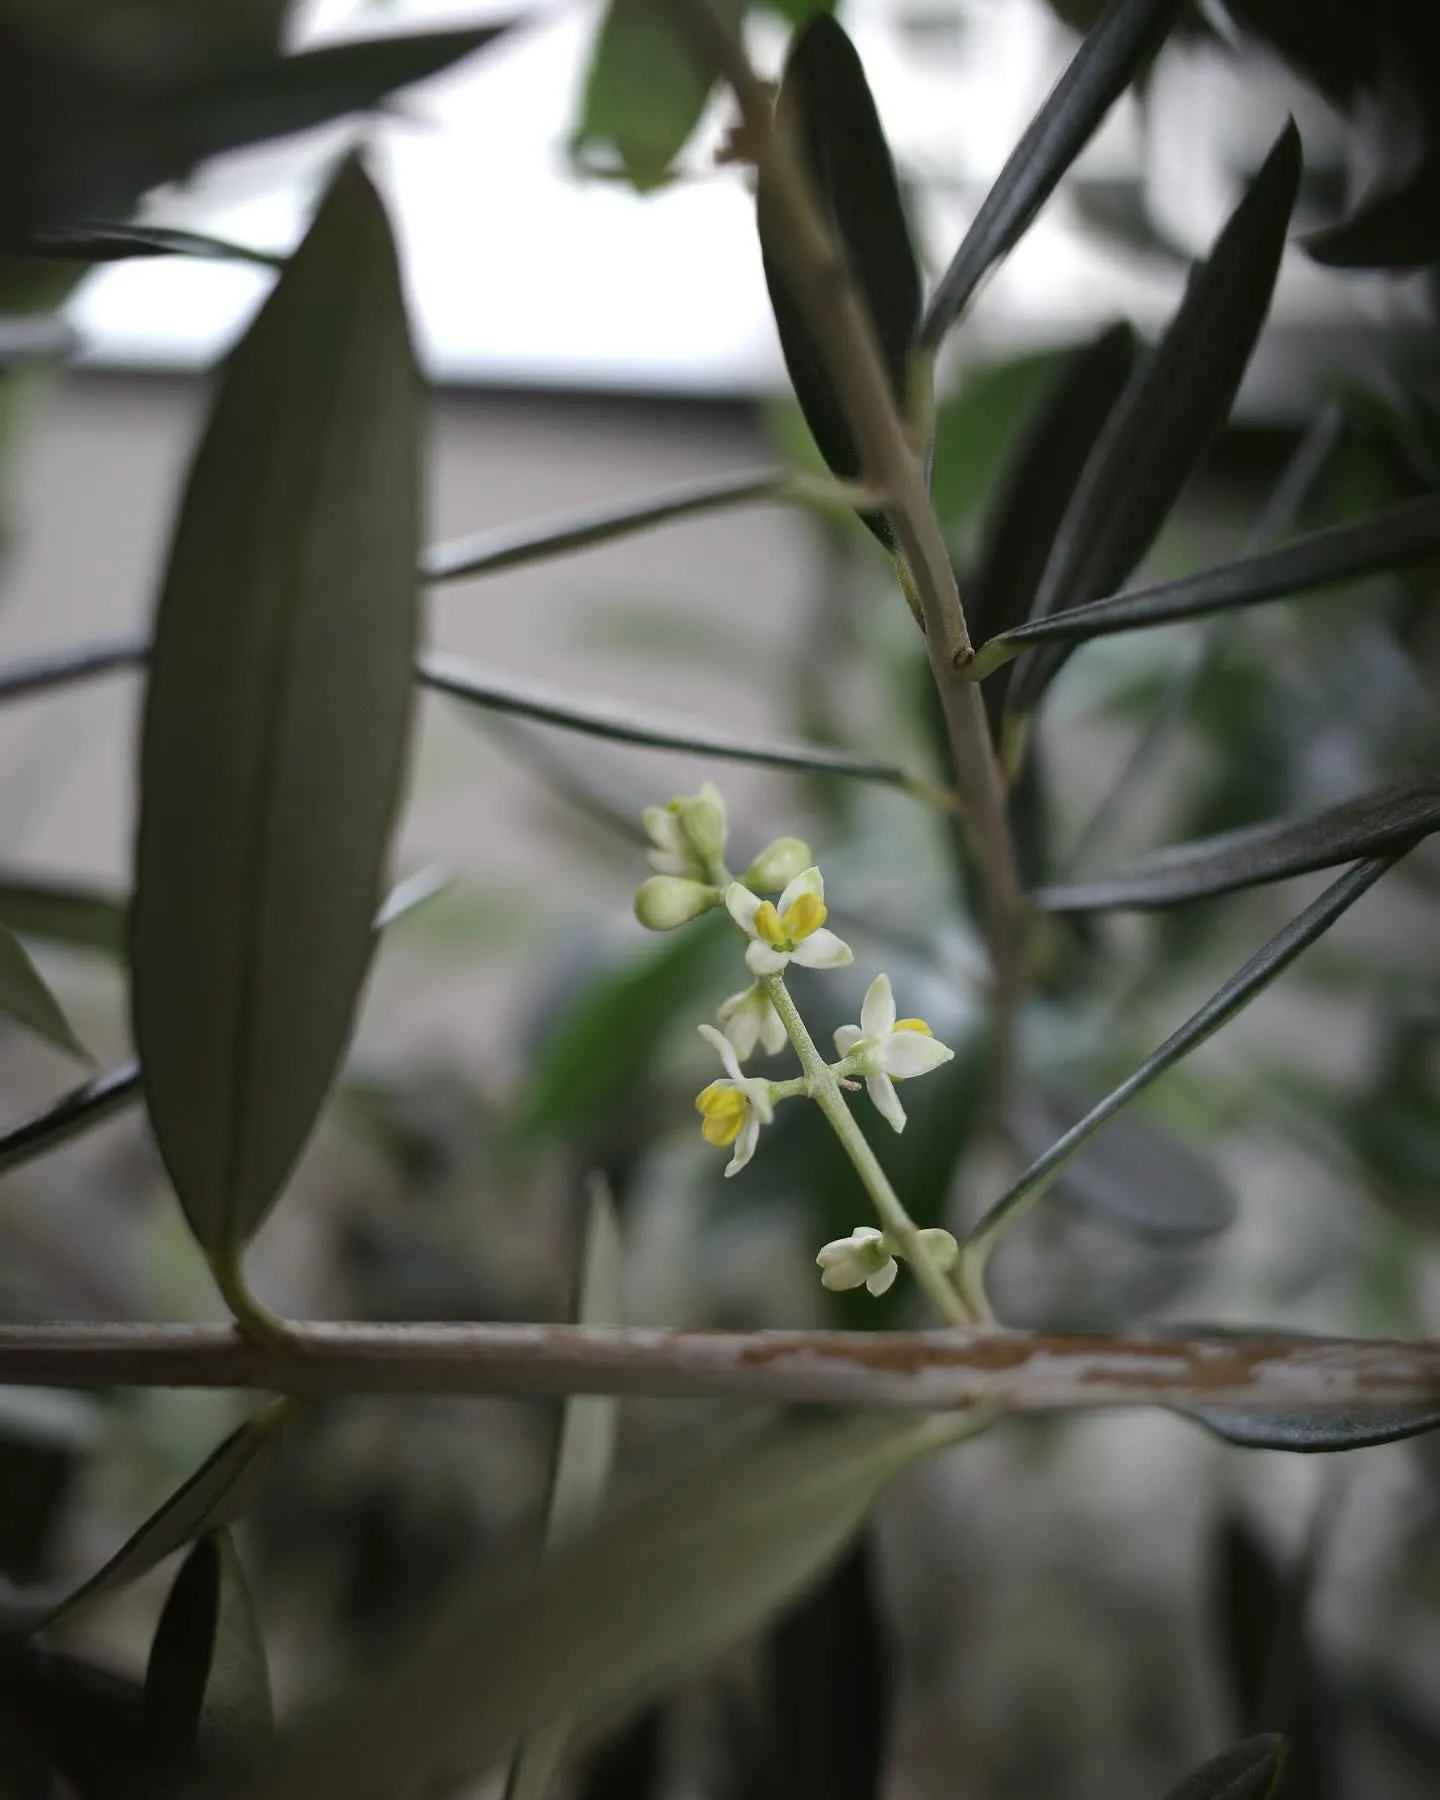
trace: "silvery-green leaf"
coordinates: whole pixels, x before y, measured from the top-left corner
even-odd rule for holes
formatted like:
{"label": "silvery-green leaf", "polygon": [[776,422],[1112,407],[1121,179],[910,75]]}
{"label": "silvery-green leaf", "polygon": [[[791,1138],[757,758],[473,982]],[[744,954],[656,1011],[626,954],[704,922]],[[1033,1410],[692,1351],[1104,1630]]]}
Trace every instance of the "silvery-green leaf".
{"label": "silvery-green leaf", "polygon": [[0,1019],[7,1019],[66,1053],[88,1061],[89,1054],[79,1040],[55,997],[20,942],[8,928],[0,924]]}
{"label": "silvery-green leaf", "polygon": [[338,175],[307,236],[230,362],[189,477],[156,624],[143,731],[140,820],[131,926],[134,1025],[155,1137],[193,1232],[213,1261],[235,1256],[274,1202],[316,1120],[344,1052],[375,940],[374,919],[405,760],[416,625],[420,397],[391,235],[377,195],[355,162]]}

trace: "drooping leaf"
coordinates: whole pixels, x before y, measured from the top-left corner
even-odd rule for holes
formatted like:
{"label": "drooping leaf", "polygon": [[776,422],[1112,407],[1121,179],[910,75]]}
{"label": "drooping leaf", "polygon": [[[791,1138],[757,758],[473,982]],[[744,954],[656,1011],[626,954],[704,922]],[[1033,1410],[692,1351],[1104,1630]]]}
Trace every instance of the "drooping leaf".
{"label": "drooping leaf", "polygon": [[1426,495],[1354,523],[1335,526],[1298,538],[1282,548],[1246,557],[1188,576],[1104,598],[1012,628],[980,650],[971,671],[980,679],[1030,645],[1071,645],[1116,632],[1142,629],[1305,593],[1337,583],[1367,577],[1434,556],[1440,549],[1440,498]]}
{"label": "drooping leaf", "polygon": [[1012,250],[1131,80],[1162,43],[1179,9],[1180,0],[1109,0],[1065,71],[1026,130],[991,187],[929,303],[919,332],[922,345],[934,348],[959,317],[986,274]]}
{"label": "drooping leaf", "polygon": [[182,1564],[162,1612],[148,1658],[144,1695],[144,1721],[150,1747],[163,1767],[223,1767],[254,1756],[274,1739],[274,1713],[265,1651],[253,1600],[228,1530],[211,1530],[196,1542]]}
{"label": "drooping leaf", "polygon": [[582,168],[621,173],[640,193],[650,192],[672,179],[674,162],[700,120],[715,82],[685,34],[682,15],[659,0],[609,0],[590,57],[580,119],[570,150]]}
{"label": "drooping leaf", "polygon": [[1440,780],[1420,776],[1310,815],[1271,821],[1159,851],[1124,869],[1041,888],[1034,897],[1037,905],[1051,912],[1082,912],[1170,906],[1377,855],[1414,842],[1440,828]]}
{"label": "drooping leaf", "polygon": [[458,657],[442,652],[425,652],[418,663],[423,685],[477,706],[623,743],[679,750],[772,767],[800,769],[892,784],[919,793],[925,785],[899,767],[828,747],[754,738],[632,706],[627,702],[571,698],[551,688],[490,671]]}
{"label": "drooping leaf", "polygon": [[141,1080],[138,1062],[127,1061],[74,1089],[16,1125],[0,1131],[0,1176],[51,1151],[66,1141],[99,1124],[119,1110],[141,1099]]}
{"label": "drooping leaf", "polygon": [[443,71],[497,39],[509,26],[501,24],[454,31],[389,36],[329,45],[293,55],[272,54],[243,60],[164,87],[86,97],[57,122],[55,140],[36,147],[19,193],[9,197],[5,217],[21,223],[21,249],[36,229],[125,213],[145,190],[184,175],[201,161],[245,146],[285,137],[376,106],[390,93]]}
{"label": "drooping leaf", "polygon": [[433,546],[425,552],[420,569],[425,580],[435,583],[467,579],[598,545],[660,524],[725,507],[797,494],[804,484],[790,471],[779,470],[696,481],[639,503],[599,509],[577,517],[544,520],[519,527],[504,526],[468,539]]}
{"label": "drooping leaf", "polygon": [[[985,523],[976,566],[965,586],[965,608],[972,639],[980,645],[1028,619],[1053,542],[1093,447],[1133,373],[1138,343],[1128,324],[1109,327],[1070,357],[1009,461]],[[984,697],[995,735],[1009,682],[1003,677],[986,685]]]}
{"label": "drooping leaf", "polygon": [[124,955],[126,903],[120,896],[102,890],[57,883],[35,881],[18,875],[0,879],[0,921],[13,932],[54,944],[95,951],[116,958]]}
{"label": "drooping leaf", "polygon": [[[860,60],[846,32],[828,13],[815,13],[794,37],[777,99],[777,120],[790,131],[823,218],[833,234],[869,316],[897,407],[906,409],[910,357],[915,344],[920,307],[919,276],[890,152]],[[827,363],[784,271],[785,232],[777,220],[764,164],[757,182],[757,219],[767,284],[785,362],[801,409],[826,465],[844,480],[862,475],[859,453]],[[888,548],[894,535],[882,516],[866,512],[864,522]]]}
{"label": "drooping leaf", "polygon": [[223,1441],[192,1476],[163,1503],[102,1568],[34,1621],[35,1627],[52,1625],[83,1602],[132,1582],[199,1535],[235,1521],[254,1503],[279,1453],[283,1428],[296,1413],[296,1403],[281,1399],[264,1408]]}
{"label": "drooping leaf", "polygon": [[387,1670],[298,1725],[280,1756],[242,1800],[309,1800],[317,1793],[361,1791],[385,1795],[492,1766],[520,1737],[558,1719],[595,1719],[672,1685],[773,1611],[836,1556],[889,1478],[926,1451],[977,1428],[975,1417],[957,1422],[899,1423],[872,1418],[777,1424],[666,1480],[534,1570],[506,1569],[455,1600],[416,1647]]}
{"label": "drooping leaf", "polygon": [[1081,1148],[1157,1078],[1232,1019],[1392,867],[1402,850],[1354,865],[1281,930],[1123,1082],[1044,1152],[985,1214],[967,1239],[966,1252],[983,1262],[1005,1228],[1034,1204]]}
{"label": "drooping leaf", "polygon": [[143,733],[141,808],[131,926],[134,1024],[155,1136],[194,1234],[213,1260],[232,1257],[262,1221],[307,1139],[343,1054],[375,939],[374,919],[406,749],[416,622],[419,393],[392,242],[377,195],[354,163],[338,176],[310,232],[232,359],[189,478],[156,625]]}
{"label": "drooping leaf", "polygon": [[1269,1800],[1279,1792],[1279,1783],[1286,1756],[1285,1740],[1277,1736],[1266,1735],[1248,1739],[1226,1750],[1194,1771],[1172,1790],[1165,1800]]}
{"label": "drooping leaf", "polygon": [[[1233,1224],[1238,1208],[1237,1198],[1212,1161],[1169,1132],[1131,1115],[1113,1119],[1104,1133],[1088,1142],[1067,1165],[1056,1192],[1068,1203],[1125,1230],[1158,1240],[1180,1242],[1201,1240],[1222,1233]],[[1018,1109],[1016,1122],[1023,1145],[1051,1143],[1063,1128],[1063,1119],[1083,1110],[1057,1095],[1031,1099]]]}
{"label": "drooping leaf", "polygon": [[6,926],[0,924],[0,1018],[11,1021],[69,1055],[90,1061],[89,1054],[79,1040],[55,997],[20,942]]}
{"label": "drooping leaf", "polygon": [[[609,1483],[618,1424],[619,1400],[613,1395],[571,1395],[563,1405],[546,1512],[545,1547],[547,1555],[591,1527]],[[618,1222],[607,1186],[599,1177],[594,1179],[573,1316],[577,1324],[619,1324],[621,1317],[622,1254]],[[526,1735],[512,1761],[506,1786],[506,1800],[543,1800],[563,1753],[568,1734],[564,1720]]]}
{"label": "drooping leaf", "polygon": [[[1097,442],[1055,538],[1032,610],[1037,619],[1092,601],[1116,588],[1147,552],[1194,471],[1224,424],[1270,306],[1301,171],[1300,138],[1292,123],[1286,127],[1207,258],[1194,267],[1181,304],[1161,339],[1138,367]],[[1012,688],[1012,703],[1019,712],[1030,710],[1065,657],[1058,649],[1027,659]]]}

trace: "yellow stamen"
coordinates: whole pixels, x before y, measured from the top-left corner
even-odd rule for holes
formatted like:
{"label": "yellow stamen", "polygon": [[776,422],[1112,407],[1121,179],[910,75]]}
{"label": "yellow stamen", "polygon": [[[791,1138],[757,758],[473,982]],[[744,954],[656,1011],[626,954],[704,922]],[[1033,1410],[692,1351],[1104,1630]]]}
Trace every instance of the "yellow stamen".
{"label": "yellow stamen", "polygon": [[912,1032],[927,1036],[934,1036],[931,1028],[923,1019],[915,1018],[905,1018],[897,1021],[893,1028],[894,1032],[905,1031]]}
{"label": "yellow stamen", "polygon": [[745,1095],[726,1083],[716,1081],[702,1091],[694,1103],[703,1116],[702,1135],[705,1141],[717,1147],[724,1147],[734,1142],[743,1127],[748,1103]]}
{"label": "yellow stamen", "polygon": [[766,901],[761,903],[754,918],[754,927],[758,937],[773,947],[778,947],[785,939],[785,931],[776,908],[772,902]]}
{"label": "yellow stamen", "polygon": [[783,923],[790,942],[797,943],[810,936],[824,924],[827,916],[827,909],[822,899],[813,893],[802,893],[787,910]]}

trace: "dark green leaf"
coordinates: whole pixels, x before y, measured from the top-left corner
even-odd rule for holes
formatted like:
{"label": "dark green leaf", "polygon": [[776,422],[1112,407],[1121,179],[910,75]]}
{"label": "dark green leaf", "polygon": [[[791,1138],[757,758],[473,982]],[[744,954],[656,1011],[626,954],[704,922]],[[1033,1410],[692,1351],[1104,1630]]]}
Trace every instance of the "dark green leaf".
{"label": "dark green leaf", "polygon": [[1398,1408],[1356,1408],[1349,1411],[1333,1408],[1262,1413],[1240,1408],[1210,1407],[1184,1409],[1184,1416],[1190,1417],[1224,1440],[1239,1447],[1303,1453],[1334,1453],[1397,1441],[1440,1428],[1440,1407],[1416,1407]]}
{"label": "dark green leaf", "polygon": [[1418,777],[1304,817],[1274,820],[1160,851],[1125,869],[1042,888],[1035,895],[1036,904],[1051,912],[1081,912],[1170,906],[1380,854],[1414,842],[1440,828],[1440,780]]}
{"label": "dark green leaf", "polygon": [[1330,267],[1399,270],[1419,269],[1440,262],[1440,161],[1430,160],[1406,180],[1364,199],[1350,215],[1332,226],[1310,234],[1304,241],[1304,249],[1317,261]]}
{"label": "dark green leaf", "polygon": [[[1109,418],[1058,531],[1032,610],[1037,619],[1089,602],[1117,587],[1147,552],[1197,466],[1223,426],[1269,308],[1301,172],[1300,138],[1292,123],[1286,127],[1207,259],[1194,268],[1181,304],[1160,342],[1143,360]],[[1029,711],[1065,657],[1061,650],[1026,660],[1012,691],[1015,709]]]}
{"label": "dark green leaf", "polygon": [[752,738],[639,709],[626,702],[574,700],[544,686],[497,675],[446,653],[428,652],[419,659],[420,679],[426,686],[478,706],[624,743],[680,750],[771,767],[792,768],[894,784],[916,792],[923,786],[899,767],[827,747]]}
{"label": "dark green leaf", "polygon": [[1160,46],[1179,9],[1180,0],[1110,0],[1058,82],[1012,152],[982,204],[928,305],[919,338],[927,348],[936,346],[959,317],[985,275],[1013,248],[1138,70]]}
{"label": "dark green leaf", "polygon": [[1276,1792],[1286,1753],[1285,1739],[1272,1735],[1250,1738],[1221,1753],[1188,1776],[1167,1795],[1167,1800],[1269,1800]]}
{"label": "dark green leaf", "polygon": [[980,651],[972,671],[981,678],[1031,644],[1071,644],[1118,632],[1146,628],[1264,602],[1386,572],[1440,553],[1440,496],[1425,496],[1396,506],[1355,523],[1333,526],[1297,539],[1282,548],[1247,557],[1188,576],[1098,600],[1012,628]]}
{"label": "dark green leaf", "polygon": [[1386,12],[1382,8],[1354,4],[1354,0],[1224,0],[1225,8],[1242,31],[1261,37],[1297,71],[1342,109],[1348,110],[1359,88],[1374,76]]}
{"label": "dark green leaf", "polygon": [[[1214,1236],[1230,1228],[1238,1210],[1235,1195],[1210,1160],[1171,1134],[1139,1118],[1127,1116],[1112,1120],[1106,1132],[1086,1144],[1066,1167],[1056,1192],[1066,1202],[1130,1232],[1163,1241],[1193,1241]],[[1080,1108],[1053,1097],[1028,1103],[1016,1118],[1022,1144],[1050,1143]]]}
{"label": "dark green leaf", "polygon": [[1275,979],[1390,869],[1400,852],[1356,864],[1329,887],[1260,950],[1133,1073],[1031,1164],[1007,1193],[992,1206],[972,1232],[967,1247],[981,1260],[989,1254],[1002,1231],[1045,1193],[1076,1153],[1152,1082],[1224,1026]]}
{"label": "dark green leaf", "polygon": [[[1028,618],[1055,537],[1093,447],[1134,370],[1137,343],[1127,324],[1108,328],[1069,358],[1008,462],[986,520],[976,567],[965,587],[966,614],[973,641],[983,643]],[[1008,683],[1003,677],[985,688],[986,707],[996,736]]]}
{"label": "dark green leaf", "polygon": [[85,1132],[142,1096],[139,1064],[130,1060],[76,1088],[17,1125],[0,1132],[0,1176],[53,1150],[70,1138]]}
{"label": "dark green leaf", "polygon": [[[834,235],[869,315],[897,407],[906,409],[910,358],[914,346],[920,306],[919,276],[891,156],[860,59],[844,29],[826,13],[818,13],[797,33],[788,56],[777,103],[777,117],[789,125],[822,215]],[[852,480],[863,472],[845,411],[824,358],[785,276],[782,229],[775,223],[763,165],[757,187],[757,220],[768,288],[784,358],[801,410],[827,466],[838,476]],[[880,515],[864,514],[865,523],[888,548],[894,534]]]}
{"label": "dark green leaf", "polygon": [[314,1794],[405,1791],[491,1767],[522,1735],[562,1718],[596,1718],[668,1688],[772,1612],[836,1557],[888,1480],[913,1460],[983,1423],[975,1417],[907,1423],[866,1418],[776,1424],[660,1483],[587,1536],[530,1570],[510,1565],[455,1600],[414,1649],[373,1680],[324,1708],[291,1736],[277,1767],[244,1793],[244,1800],[312,1800]]}
{"label": "dark green leaf", "polygon": [[161,1764],[173,1768],[192,1763],[215,1766],[251,1757],[270,1743],[274,1730],[274,1714],[264,1647],[251,1595],[228,1530],[213,1530],[197,1541],[180,1568],[161,1615],[149,1655],[144,1692],[144,1716],[147,1739]]}
{"label": "dark green leaf", "polygon": [[124,955],[126,903],[120,896],[99,890],[14,877],[0,880],[0,921],[14,932],[54,944],[95,951],[117,958]]}
{"label": "dark green leaf", "polygon": [[651,191],[672,179],[672,165],[698,123],[714,83],[686,36],[680,14],[660,0],[610,0],[591,53],[579,125],[570,148],[582,167],[605,173],[621,173],[640,193]]}
{"label": "dark green leaf", "polygon": [[284,256],[186,230],[139,224],[90,223],[71,226],[58,226],[41,229],[25,246],[25,255],[92,263],[172,255],[209,260],[231,260],[274,269],[284,268]]}
{"label": "dark green leaf", "polygon": [[1018,440],[1024,437],[1039,409],[1044,405],[1071,353],[1068,348],[1039,350],[994,361],[979,362],[962,370],[956,391],[937,401],[929,461],[931,503],[947,536],[956,537],[989,514],[1006,471],[1000,466]]}
{"label": "dark green leaf", "polygon": [[200,1534],[235,1521],[254,1503],[278,1455],[283,1427],[295,1413],[294,1402],[277,1401],[263,1409],[223,1441],[199,1469],[146,1520],[119,1551],[96,1573],[34,1623],[49,1626],[86,1600],[133,1582]]}
{"label": "dark green leaf", "polygon": [[423,579],[435,583],[481,576],[521,564],[582,549],[660,524],[718,508],[785,496],[798,485],[792,472],[779,470],[695,482],[640,503],[603,509],[577,517],[545,520],[521,527],[502,527],[465,540],[434,546],[425,553],[421,567]]}
{"label": "dark green leaf", "polygon": [[407,741],[416,618],[419,394],[391,237],[377,196],[355,163],[339,174],[311,230],[231,361],[188,483],[157,620],[143,734],[141,811],[131,937],[135,1031],[156,1138],[193,1231],[213,1261],[231,1259],[264,1218],[308,1137],[343,1054],[375,939],[374,918]]}
{"label": "dark green leaf", "polygon": [[76,1036],[57,1001],[22,945],[9,929],[0,924],[0,1019],[7,1019],[70,1055],[88,1061],[88,1053]]}

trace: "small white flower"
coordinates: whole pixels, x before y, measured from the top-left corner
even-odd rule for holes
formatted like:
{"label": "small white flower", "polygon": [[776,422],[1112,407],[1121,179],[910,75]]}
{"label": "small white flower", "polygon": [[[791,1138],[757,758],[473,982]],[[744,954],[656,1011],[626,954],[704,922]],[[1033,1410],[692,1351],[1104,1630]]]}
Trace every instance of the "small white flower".
{"label": "small white flower", "polygon": [[780,973],[792,960],[806,967],[820,969],[844,966],[853,960],[853,952],[838,936],[823,927],[827,916],[821,872],[812,865],[789,882],[775,903],[763,900],[737,881],[726,890],[725,904],[733,917],[752,940],[746,950],[747,965],[758,977]]}
{"label": "small white flower", "polygon": [[854,1230],[848,1237],[827,1243],[816,1256],[816,1263],[820,1268],[822,1285],[832,1291],[846,1291],[864,1285],[872,1295],[879,1296],[886,1292],[896,1279],[897,1265],[889,1243],[883,1232],[873,1227],[863,1226]]}
{"label": "small white flower", "polygon": [[710,1083],[697,1097],[695,1105],[702,1116],[702,1135],[706,1142],[721,1148],[734,1144],[734,1153],[724,1172],[727,1177],[735,1175],[753,1156],[761,1126],[773,1120],[773,1083],[744,1075],[732,1045],[714,1027],[704,1023],[697,1028],[720,1056],[727,1075]]}
{"label": "small white flower", "polygon": [[677,797],[664,806],[645,807],[641,817],[653,847],[647,857],[656,873],[702,881],[709,880],[709,865],[722,857],[728,832],[723,798],[713,783],[706,782],[697,795]]}
{"label": "small white flower", "polygon": [[764,989],[757,983],[727,998],[720,1007],[717,1015],[721,1031],[734,1050],[738,1061],[743,1062],[753,1055],[758,1043],[769,1055],[777,1054],[788,1041],[785,1027]]}
{"label": "small white flower", "polygon": [[863,1001],[859,1026],[843,1025],[834,1034],[836,1049],[846,1065],[846,1072],[864,1076],[871,1100],[896,1132],[903,1131],[906,1121],[893,1081],[914,1078],[952,1059],[953,1051],[936,1040],[924,1020],[916,1018],[896,1019],[896,1009],[889,977],[882,973],[872,982]]}

